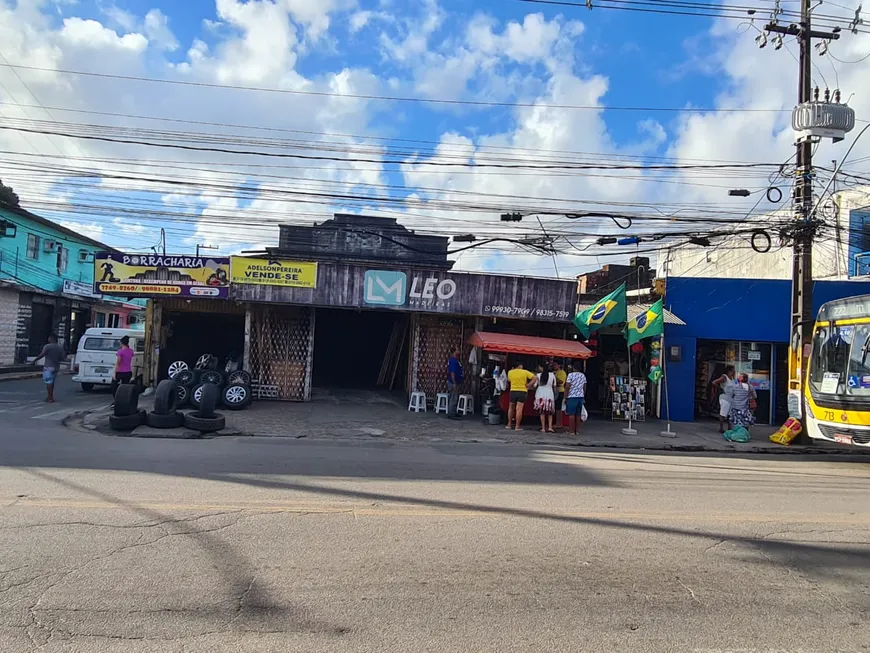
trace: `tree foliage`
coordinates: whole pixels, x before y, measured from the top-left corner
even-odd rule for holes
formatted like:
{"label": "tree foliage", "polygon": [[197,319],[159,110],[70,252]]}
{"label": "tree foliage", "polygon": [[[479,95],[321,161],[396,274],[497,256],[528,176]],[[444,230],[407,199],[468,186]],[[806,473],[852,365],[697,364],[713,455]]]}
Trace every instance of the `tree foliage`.
{"label": "tree foliage", "polygon": [[0,204],[6,204],[11,206],[20,207],[20,202],[18,196],[11,187],[7,186],[0,181]]}

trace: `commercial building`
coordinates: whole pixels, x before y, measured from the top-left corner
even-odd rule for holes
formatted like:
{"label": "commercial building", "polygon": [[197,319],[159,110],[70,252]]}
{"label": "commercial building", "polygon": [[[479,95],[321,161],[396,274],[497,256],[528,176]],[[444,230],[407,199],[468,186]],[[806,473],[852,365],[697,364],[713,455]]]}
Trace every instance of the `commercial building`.
{"label": "commercial building", "polygon": [[88,326],[111,326],[126,327],[141,324],[144,319],[144,303],[129,302],[119,298],[94,293],[93,286],[94,257],[96,252],[108,250],[105,245],[19,207],[2,204],[0,208],[0,338],[0,365],[20,364],[37,355],[51,333],[57,333],[60,342],[70,354],[74,353],[79,338]]}
{"label": "commercial building", "polygon": [[[131,290],[128,282],[150,284],[147,354],[150,380],[163,379],[172,361],[185,360],[189,365],[205,352],[223,358],[240,355],[258,383],[258,392],[263,397],[302,401],[311,398],[312,388],[383,388],[426,392],[431,399],[446,388],[446,361],[453,347],[460,346],[467,361],[473,347],[468,342],[474,331],[488,331],[528,337],[573,338],[571,322],[576,308],[576,285],[574,281],[452,272],[447,238],[414,234],[392,219],[340,215],[315,227],[280,227],[279,247],[229,259],[189,259],[169,262],[158,257],[139,257],[139,273],[124,267],[133,257],[114,263],[118,289]],[[470,392],[475,380],[470,373],[466,385]],[[219,285],[218,279],[229,278],[229,284]]]}
{"label": "commercial building", "polygon": [[[788,418],[787,397],[788,362],[791,310],[791,284],[788,280],[679,277],[667,278],[665,304],[685,322],[681,325],[666,323],[664,343],[671,420],[686,421],[715,417],[718,407],[712,400],[710,382],[723,374],[726,365],[734,365],[738,372],[747,372],[758,394],[757,420],[761,423],[777,424]],[[870,280],[820,281],[814,283],[814,314],[824,302],[846,297],[870,294]]]}

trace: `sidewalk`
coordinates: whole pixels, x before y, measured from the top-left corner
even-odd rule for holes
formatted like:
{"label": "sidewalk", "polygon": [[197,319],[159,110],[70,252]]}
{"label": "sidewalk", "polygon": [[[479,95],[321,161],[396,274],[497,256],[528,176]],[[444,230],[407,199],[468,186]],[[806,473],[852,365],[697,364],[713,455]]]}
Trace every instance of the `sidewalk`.
{"label": "sidewalk", "polygon": [[[834,446],[783,446],[770,442],[768,438],[777,428],[758,425],[752,429],[753,440],[744,444],[727,442],[717,431],[717,425],[710,423],[671,423],[677,438],[662,437],[660,433],[668,425],[657,420],[632,424],[639,434],[633,436],[623,435],[621,431],[628,423],[594,419],[583,424],[579,436],[539,433],[537,420],[527,419],[522,431],[507,430],[503,425],[486,425],[478,414],[454,421],[441,414],[408,412],[403,397],[372,392],[352,392],[339,394],[319,391],[313,400],[306,403],[260,401],[241,411],[220,410],[226,417],[227,428],[217,435],[326,439],[380,439],[427,442],[511,443],[647,450],[742,453],[863,453],[859,450]],[[194,435],[182,429],[160,432],[140,426],[132,435],[146,437],[190,437]],[[90,415],[83,420],[85,427],[116,435],[108,429],[107,415]],[[150,409],[153,397],[140,397],[140,408]]]}

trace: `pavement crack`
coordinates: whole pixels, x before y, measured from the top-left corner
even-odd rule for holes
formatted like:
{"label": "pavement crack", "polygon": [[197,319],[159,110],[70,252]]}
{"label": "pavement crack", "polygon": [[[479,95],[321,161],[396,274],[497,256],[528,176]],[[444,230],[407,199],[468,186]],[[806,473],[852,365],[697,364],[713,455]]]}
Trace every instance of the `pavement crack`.
{"label": "pavement crack", "polygon": [[700,599],[696,595],[693,589],[684,583],[679,577],[675,577],[676,581],[688,592],[693,600],[700,605],[701,603]]}
{"label": "pavement crack", "polygon": [[716,542],[708,547],[704,550],[704,553],[708,553],[717,547],[725,543],[730,541],[730,540],[726,538],[727,539],[721,539]]}

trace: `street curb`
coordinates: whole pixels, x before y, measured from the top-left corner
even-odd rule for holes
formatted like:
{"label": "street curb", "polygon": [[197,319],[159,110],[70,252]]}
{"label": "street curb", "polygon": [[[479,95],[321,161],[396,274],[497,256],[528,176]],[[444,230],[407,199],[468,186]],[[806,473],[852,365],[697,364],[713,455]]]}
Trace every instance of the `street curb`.
{"label": "street curb", "polygon": [[25,380],[39,378],[42,376],[42,372],[26,372],[22,373],[16,373],[4,374],[0,375],[0,382],[7,381]]}
{"label": "street curb", "polygon": [[[790,446],[768,447],[751,446],[739,449],[735,447],[723,448],[699,445],[688,445],[672,444],[664,442],[660,445],[643,445],[639,443],[603,443],[599,442],[579,443],[568,443],[534,440],[513,441],[496,438],[471,438],[453,439],[441,437],[422,440],[361,435],[347,436],[325,436],[260,434],[241,431],[232,431],[225,433],[220,432],[200,435],[199,437],[168,437],[164,439],[212,439],[228,437],[298,440],[361,440],[369,439],[375,441],[393,440],[403,442],[473,444],[494,444],[561,447],[572,449],[592,449],[638,451],[656,451],[680,453],[729,454],[743,454],[777,456],[827,456],[840,457],[847,456],[870,457],[870,449],[850,448],[829,448]],[[97,411],[85,410],[68,415],[61,423],[68,428],[82,432],[94,432],[113,437],[148,439],[159,439],[152,436],[139,436],[129,433],[101,429],[83,424],[84,417]]]}

